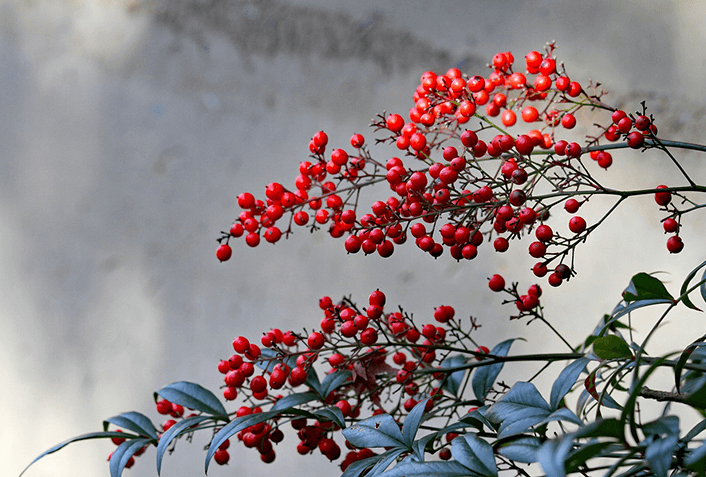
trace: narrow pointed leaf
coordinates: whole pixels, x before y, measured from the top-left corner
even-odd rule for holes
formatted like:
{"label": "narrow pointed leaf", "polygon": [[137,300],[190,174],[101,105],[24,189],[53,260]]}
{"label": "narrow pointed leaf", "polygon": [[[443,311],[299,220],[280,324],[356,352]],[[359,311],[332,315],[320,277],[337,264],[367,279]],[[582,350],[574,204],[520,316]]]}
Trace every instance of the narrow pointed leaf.
{"label": "narrow pointed leaf", "polygon": [[381,475],[384,477],[465,477],[473,474],[468,468],[457,462],[452,461],[430,462],[415,462],[407,461],[400,463],[391,469]]}
{"label": "narrow pointed leaf", "polygon": [[705,345],[704,340],[706,340],[706,335],[699,338],[682,351],[679,358],[674,370],[675,374],[675,383],[677,392],[682,392],[680,391],[681,383],[681,378],[684,367],[695,350],[699,347]]}
{"label": "narrow pointed leaf", "polygon": [[407,447],[411,447],[420,424],[421,424],[427,402],[429,401],[429,397],[418,402],[413,409],[409,413],[405,419],[402,431],[404,442]]}
{"label": "narrow pointed leaf", "polygon": [[539,462],[547,477],[566,477],[566,469],[565,464],[572,446],[573,437],[570,433],[559,440],[548,440],[541,446],[537,454]]}
{"label": "narrow pointed leaf", "polygon": [[342,429],[346,428],[344,417],[342,411],[336,406],[330,406],[330,407],[317,410],[313,411],[313,414],[321,420],[325,420],[332,421]]}
{"label": "narrow pointed leaf", "polygon": [[156,464],[158,476],[161,472],[161,467],[164,455],[168,449],[170,444],[176,437],[189,432],[191,427],[214,418],[210,416],[194,416],[192,417],[183,419],[175,424],[166,431],[164,433],[159,440],[157,448]]}
{"label": "narrow pointed leaf", "polygon": [[542,421],[552,413],[551,407],[546,402],[533,384],[525,382],[517,382],[510,391],[488,409],[487,416],[491,421],[500,423],[499,432],[501,438],[520,433]]}
{"label": "narrow pointed leaf", "polygon": [[[495,381],[502,370],[504,363],[500,362],[499,363],[477,368],[474,373],[472,380],[472,386],[475,396],[479,401],[484,402],[489,391],[492,387]],[[500,356],[507,356],[511,346],[515,339],[509,339],[495,346],[490,352],[491,355]]]}
{"label": "narrow pointed leaf", "polygon": [[305,383],[308,386],[315,392],[324,400],[327,396],[323,393],[323,389],[321,383],[317,374],[313,367],[309,369]]}
{"label": "narrow pointed leaf", "polygon": [[678,416],[663,416],[655,420],[644,424],[643,424],[641,428],[643,432],[646,436],[650,436],[655,435],[660,436],[664,434],[668,434],[679,435],[680,430],[679,427],[679,420]]}
{"label": "narrow pointed leaf", "polygon": [[[706,442],[699,447],[689,451],[689,453],[685,456],[684,461],[684,466],[693,470],[703,470],[703,460],[706,459]],[[699,465],[699,467],[696,466]]]}
{"label": "narrow pointed leaf", "polygon": [[493,448],[485,441],[472,434],[465,434],[456,438],[452,441],[451,450],[453,458],[458,462],[477,473],[484,476],[497,476],[498,472],[494,456]]}
{"label": "narrow pointed leaf", "polygon": [[628,303],[639,300],[666,299],[673,301],[674,299],[660,280],[646,273],[642,272],[633,276],[628,286],[624,291],[622,295],[624,300]]}
{"label": "narrow pointed leaf", "polygon": [[537,453],[543,442],[537,437],[523,437],[499,448],[497,452],[502,455],[516,462],[526,463],[528,464],[538,462]]}
{"label": "narrow pointed leaf", "polygon": [[593,441],[583,445],[578,449],[570,453],[565,462],[565,466],[568,473],[572,473],[576,471],[589,460],[593,458],[600,457],[601,452],[609,448],[619,451],[625,448],[622,445],[617,443],[608,441],[602,442],[597,442]]}
{"label": "narrow pointed leaf", "polygon": [[[457,396],[467,370],[459,370],[449,373],[447,373],[442,384],[442,388],[452,394],[453,396]],[[456,355],[452,356],[449,356],[440,363],[440,368],[452,368],[465,365],[466,363],[466,358],[461,355]]]}
{"label": "narrow pointed leaf", "polygon": [[403,452],[406,452],[406,449],[394,448],[382,454],[381,458],[366,475],[366,477],[375,477],[382,474]]}
{"label": "narrow pointed leaf", "polygon": [[319,399],[319,397],[316,393],[312,392],[305,392],[301,393],[297,393],[285,396],[281,398],[271,407],[270,411],[275,411],[283,409],[291,408],[309,402]]}
{"label": "narrow pointed leaf", "polygon": [[125,438],[130,439],[137,438],[138,436],[126,433],[109,431],[107,432],[93,432],[74,437],[52,447],[35,458],[22,472],[20,476],[30,467],[39,460],[45,456],[56,452],[60,450],[71,443],[86,440],[112,438]]}
{"label": "narrow pointed leaf", "polygon": [[627,305],[619,304],[613,311],[609,320],[607,320],[603,330],[605,331],[608,327],[621,317],[640,308],[660,304],[673,304],[673,299],[647,299],[645,300],[638,300]]}
{"label": "narrow pointed leaf", "polygon": [[423,462],[425,459],[426,447],[428,443],[436,438],[436,434],[432,433],[424,436],[418,440],[413,443],[412,448],[413,454],[415,458],[418,462]]}
{"label": "narrow pointed leaf", "polygon": [[345,472],[343,473],[341,477],[358,477],[364,472],[372,467],[379,461],[383,458],[383,455],[374,455],[374,456],[358,461],[354,462],[347,467]]}
{"label": "narrow pointed leaf", "polygon": [[121,477],[123,471],[130,458],[138,451],[147,444],[151,442],[151,439],[141,438],[128,440],[119,445],[117,449],[112,454],[109,464],[111,477]]}
{"label": "narrow pointed leaf", "polygon": [[270,411],[248,415],[236,418],[224,426],[221,430],[216,433],[211,442],[208,449],[205,464],[205,471],[207,474],[210,462],[219,446],[228,439],[243,429],[267,420],[275,416],[283,414],[281,409],[277,411]]}
{"label": "narrow pointed leaf", "polygon": [[651,443],[647,447],[645,451],[645,458],[648,462],[656,477],[667,477],[671,464],[674,452],[678,444],[678,435],[669,435],[664,438],[657,438]]}
{"label": "narrow pointed leaf", "polygon": [[192,409],[216,416],[221,416],[225,417],[227,413],[223,405],[215,395],[210,391],[195,383],[184,381],[179,381],[166,386],[156,393],[169,401],[183,406]]}
{"label": "narrow pointed leaf", "polygon": [[401,432],[395,420],[388,414],[381,414],[361,421],[343,430],[344,437],[352,444],[357,447],[407,447]]}
{"label": "narrow pointed leaf", "polygon": [[335,390],[342,386],[352,375],[351,371],[345,370],[340,370],[326,376],[324,380],[321,384],[321,394],[325,397]]}
{"label": "narrow pointed leaf", "polygon": [[561,408],[554,411],[539,423],[537,424],[542,424],[554,421],[564,421],[573,423],[581,426],[584,424],[572,411],[567,408]]}
{"label": "narrow pointed leaf", "polygon": [[590,360],[586,358],[579,358],[564,368],[557,379],[552,386],[550,398],[550,407],[553,409],[557,409],[561,401],[577,381],[582,372],[586,369],[586,366]]}
{"label": "narrow pointed leaf", "polygon": [[597,338],[593,344],[593,350],[596,355],[603,360],[607,360],[619,358],[629,358],[633,356],[629,346],[625,341],[625,340],[616,335],[605,335]]}
{"label": "narrow pointed leaf", "polygon": [[106,419],[103,424],[104,430],[108,429],[108,423],[111,423],[118,427],[132,431],[140,435],[157,440],[158,438],[157,432],[153,424],[149,418],[138,412],[128,412]]}
{"label": "narrow pointed leaf", "polygon": [[[690,286],[691,281],[702,267],[706,266],[706,261],[705,261],[691,271],[685,279],[680,290],[680,296],[682,296],[682,302],[688,307],[698,311],[702,311],[697,307],[696,307],[686,293]],[[706,271],[705,271],[700,288],[704,288],[704,279],[706,279]],[[703,298],[706,300],[706,297]]]}

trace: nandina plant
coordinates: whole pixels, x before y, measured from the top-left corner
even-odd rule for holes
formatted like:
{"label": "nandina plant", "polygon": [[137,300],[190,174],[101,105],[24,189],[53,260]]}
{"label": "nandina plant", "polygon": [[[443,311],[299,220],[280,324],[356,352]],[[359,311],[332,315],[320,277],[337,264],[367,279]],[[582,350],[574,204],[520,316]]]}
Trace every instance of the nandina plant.
{"label": "nandina plant", "polygon": [[[399,157],[376,158],[363,135],[354,133],[349,144],[333,148],[322,130],[309,141],[309,159],[300,163],[291,186],[273,182],[266,186],[262,200],[245,191],[236,199],[241,211],[235,222],[218,239],[217,258],[224,262],[232,258],[232,243],[242,236],[248,247],[277,242],[299,228],[322,229],[341,242],[346,253],[390,257],[399,246],[415,247],[439,260],[471,261],[480,253],[503,253],[511,247],[524,247],[537,263],[522,276],[509,278],[488,271],[488,288],[504,297],[511,319],[545,325],[567,349],[562,353],[512,354],[513,339],[501,340],[490,349],[474,340],[479,321],[448,305],[437,306],[430,317],[420,319],[388,301],[383,290],[373,290],[362,304],[351,297],[319,299],[320,320],[310,332],[270,329],[258,337],[236,336],[232,343],[234,354],[216,364],[223,377],[221,397],[193,382],[174,382],[155,393],[156,412],[168,419],[158,426],[143,413],[129,412],[105,420],[102,431],[73,438],[45,452],[38,459],[80,439],[110,438],[117,446],[109,459],[111,477],[119,477],[148,447],[156,447],[157,473],[176,440],[198,433],[209,436],[204,465],[229,463],[231,443],[254,449],[266,464],[276,460],[275,445],[292,445],[303,455],[319,452],[335,463],[344,476],[462,476],[602,474],[626,476],[703,474],[706,463],[705,419],[683,424],[676,412],[684,408],[706,416],[706,336],[694,336],[691,346],[660,357],[645,352],[670,313],[679,308],[700,311],[694,302],[697,289],[706,300],[706,261],[694,267],[677,292],[671,291],[653,274],[637,272],[623,291],[606,291],[606,314],[586,329],[586,339],[572,343],[558,331],[542,307],[542,294],[573,278],[581,259],[578,249],[618,206],[638,196],[652,196],[663,217],[661,225],[644,233],[644,240],[659,240],[662,233],[668,234],[665,253],[677,254],[685,247],[679,233],[687,215],[702,208],[705,189],[682,166],[675,152],[681,149],[706,150],[704,146],[668,140],[658,135],[657,121],[644,103],[627,112],[608,105],[598,83],[580,84],[555,57],[555,46],[549,43],[543,52],[531,51],[518,63],[509,51],[493,56],[489,74],[465,74],[454,67],[443,74],[427,72],[422,75],[407,116],[382,113],[372,123],[375,142],[397,147]],[[683,181],[635,190],[605,186],[603,181],[616,149],[661,151],[679,171]],[[540,370],[511,385],[499,379],[505,366],[540,365]],[[589,222],[580,214],[597,195],[613,199],[598,220]],[[653,390],[647,385],[658,369],[672,371],[672,388]],[[639,339],[633,317],[647,307],[660,307],[661,315],[651,323],[641,322]],[[589,132],[583,144],[565,139],[579,124]],[[541,373],[551,373],[551,388],[538,390],[533,381]],[[535,283],[525,289],[515,280],[528,278]],[[658,405],[657,418],[645,417]]]}

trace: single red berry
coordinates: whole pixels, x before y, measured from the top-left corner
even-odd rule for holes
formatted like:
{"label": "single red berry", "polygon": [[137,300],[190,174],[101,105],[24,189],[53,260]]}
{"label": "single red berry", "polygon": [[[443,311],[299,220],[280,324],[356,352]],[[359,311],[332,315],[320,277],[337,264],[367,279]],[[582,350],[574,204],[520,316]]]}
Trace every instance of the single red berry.
{"label": "single red berry", "polygon": [[562,279],[567,279],[571,277],[571,271],[570,267],[565,264],[558,264],[555,269],[555,273]]}
{"label": "single red berry", "polygon": [[503,237],[499,237],[495,239],[493,243],[494,247],[497,252],[503,252],[507,251],[509,247],[509,243],[507,239]]}
{"label": "single red berry", "polygon": [[542,242],[550,242],[553,237],[553,232],[550,226],[542,224],[543,225],[538,226],[535,232],[535,235],[538,240]]}
{"label": "single red berry", "polygon": [[677,231],[679,227],[678,223],[675,219],[671,218],[667,218],[663,223],[663,228],[665,232],[669,233],[673,233]]}
{"label": "single red berry", "polygon": [[376,343],[378,339],[377,331],[373,328],[367,328],[361,333],[360,337],[360,341],[365,345],[370,346]]}
{"label": "single red berry", "polygon": [[316,350],[320,349],[324,346],[325,342],[324,336],[320,333],[316,332],[312,332],[308,338],[307,343],[310,349]]}
{"label": "single red berry", "polygon": [[675,254],[680,253],[684,246],[682,239],[676,235],[669,238],[667,242],[667,248],[670,253]]}
{"label": "single red berry", "polygon": [[578,211],[579,208],[581,204],[575,199],[571,198],[565,202],[564,207],[566,211],[572,214]]}
{"label": "single red berry", "polygon": [[390,114],[386,119],[386,125],[388,129],[394,132],[400,132],[404,125],[404,120],[401,115],[395,114]]}
{"label": "single red berry", "polygon": [[543,257],[546,253],[546,245],[539,241],[530,244],[529,249],[529,253],[532,257],[539,258]]}
{"label": "single red berry", "polygon": [[353,134],[355,135],[351,136],[350,141],[351,145],[355,148],[359,148],[363,146],[364,142],[364,138],[363,135],[359,134]]}
{"label": "single red berry", "polygon": [[[476,348],[475,352],[481,355],[488,354],[489,354],[490,350],[485,346],[480,346]],[[476,356],[476,360],[481,360],[484,358],[481,356]]]}
{"label": "single red berry", "polygon": [[216,254],[219,261],[223,262],[229,260],[232,254],[232,250],[230,246],[227,244],[223,244],[218,247]]}
{"label": "single red berry", "polygon": [[569,224],[569,228],[574,234],[579,234],[585,230],[586,226],[586,222],[581,216],[575,216],[570,219]]}
{"label": "single red berry", "polygon": [[[665,206],[671,202],[672,196],[671,191],[667,191],[663,192],[658,192],[654,194],[654,198],[656,203],[661,206]],[[658,185],[655,189],[664,189],[669,188],[665,185]]]}
{"label": "single red berry", "polygon": [[539,262],[534,265],[532,270],[534,275],[538,277],[542,277],[546,275],[548,271],[547,267],[543,263]]}
{"label": "single red berry", "polygon": [[233,347],[236,352],[240,354],[244,354],[245,352],[249,350],[250,344],[249,340],[242,336],[238,336],[240,337],[235,338],[233,342]]}
{"label": "single red berry", "polygon": [[502,276],[498,274],[494,274],[489,280],[488,287],[493,291],[497,292],[502,291],[505,287],[505,281]]}
{"label": "single red berry", "polygon": [[510,127],[516,124],[516,114],[513,110],[507,109],[501,113],[501,121],[505,127]]}
{"label": "single red berry", "polygon": [[558,287],[562,282],[562,278],[555,272],[548,277],[548,283],[553,287]]}
{"label": "single red berry", "polygon": [[575,127],[577,122],[575,117],[572,113],[567,113],[562,117],[561,122],[562,126],[567,129],[571,129]]}
{"label": "single red berry", "polygon": [[640,132],[634,131],[627,135],[627,143],[629,147],[634,149],[638,149],[642,147],[644,143],[644,135]]}

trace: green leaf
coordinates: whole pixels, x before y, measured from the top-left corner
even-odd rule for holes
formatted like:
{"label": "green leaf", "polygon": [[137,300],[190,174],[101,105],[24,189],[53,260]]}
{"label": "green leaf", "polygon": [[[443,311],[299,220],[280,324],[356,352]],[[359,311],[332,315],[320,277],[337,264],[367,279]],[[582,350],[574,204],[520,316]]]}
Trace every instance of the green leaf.
{"label": "green leaf", "polygon": [[149,418],[138,412],[128,412],[106,419],[103,423],[104,430],[107,431],[109,422],[118,427],[132,431],[140,435],[157,440],[158,438],[157,432],[153,424]]}
{"label": "green leaf", "polygon": [[205,471],[207,474],[211,459],[221,444],[237,433],[244,429],[269,419],[276,416],[282,415],[283,411],[279,410],[252,414],[245,416],[235,418],[216,433],[211,442],[208,449],[205,464]]}
{"label": "green leaf", "polygon": [[223,405],[213,393],[198,384],[185,381],[180,381],[168,385],[158,391],[158,394],[169,401],[183,406],[192,409],[216,416],[226,418],[227,413]]}
{"label": "green leaf", "polygon": [[545,424],[554,421],[565,421],[573,423],[581,426],[584,424],[572,411],[567,408],[561,408],[554,411],[544,419],[535,425]]}
{"label": "green leaf", "polygon": [[675,383],[677,392],[681,392],[680,388],[681,386],[681,377],[684,367],[695,350],[701,346],[705,346],[704,340],[706,340],[706,335],[699,338],[682,351],[679,358],[674,370],[675,374]]}
{"label": "green leaf", "polygon": [[414,440],[415,436],[422,421],[426,405],[430,398],[426,398],[417,403],[413,409],[408,414],[403,423],[402,433],[404,442],[407,447],[410,449]]}
{"label": "green leaf", "polygon": [[500,423],[498,436],[501,438],[520,433],[541,422],[551,414],[552,410],[533,384],[525,382],[517,382],[507,394],[489,408],[486,415],[491,421]]}
{"label": "green leaf", "polygon": [[[464,377],[467,370],[459,370],[449,373],[445,373],[445,377],[442,384],[442,388],[454,396],[458,396],[459,391]],[[440,364],[440,368],[452,368],[465,365],[466,363],[466,358],[462,355],[455,355],[445,358]]]}
{"label": "green leaf", "polygon": [[678,445],[678,435],[669,435],[664,438],[655,438],[647,447],[645,451],[645,458],[648,462],[652,470],[657,477],[667,477],[671,464],[674,453]]}
{"label": "green leaf", "polygon": [[403,452],[406,452],[406,449],[394,448],[384,453],[378,461],[373,467],[366,475],[366,477],[375,477],[382,474]]}
{"label": "green leaf", "polygon": [[342,431],[345,438],[352,444],[357,447],[399,447],[408,448],[404,438],[395,420],[388,414],[380,414],[382,415],[373,416],[350,426]]}
{"label": "green leaf", "polygon": [[581,373],[585,371],[587,363],[591,361],[586,358],[579,358],[564,368],[557,379],[552,386],[550,398],[550,407],[553,409],[557,409],[563,398],[571,389],[576,382]]}
{"label": "green leaf", "polygon": [[494,456],[493,448],[485,441],[472,434],[465,434],[455,438],[452,442],[451,448],[451,452],[454,459],[469,469],[483,476],[497,476],[498,472]]}
{"label": "green leaf", "polygon": [[647,300],[641,300],[633,302],[627,305],[620,304],[615,307],[611,314],[610,318],[606,323],[603,329],[604,333],[617,319],[640,308],[660,304],[672,304],[675,302],[670,299],[649,299]]}
{"label": "green leaf", "polygon": [[131,439],[138,438],[139,436],[126,433],[109,431],[110,432],[93,432],[74,437],[52,447],[35,458],[22,472],[20,476],[30,467],[39,460],[45,456],[56,452],[60,450],[71,443],[86,440],[110,438],[122,438]]}
{"label": "green leaf", "polygon": [[347,382],[352,375],[351,371],[345,370],[339,370],[327,375],[324,380],[321,384],[321,393],[323,397],[327,397],[330,393],[337,389]]}
{"label": "green leaf", "polygon": [[215,419],[211,416],[194,416],[192,417],[183,419],[172,426],[160,437],[157,449],[156,464],[158,476],[161,472],[161,467],[164,455],[173,439],[185,433],[191,432],[191,427],[206,421]]}
{"label": "green leaf", "polygon": [[313,367],[308,370],[307,377],[305,384],[311,389],[315,392],[323,399],[324,399],[328,396],[323,393],[323,389],[321,383],[317,374]]}
{"label": "green leaf", "polygon": [[497,452],[502,455],[516,462],[526,463],[528,464],[537,462],[537,453],[542,443],[540,439],[536,437],[522,437],[520,438],[500,447]]}
{"label": "green leaf", "polygon": [[285,396],[277,400],[274,405],[270,409],[270,411],[275,411],[294,407],[309,402],[319,399],[319,397],[316,393],[312,392],[305,392],[301,393],[297,393]]}
{"label": "green leaf", "polygon": [[640,393],[640,391],[649,377],[657,368],[663,364],[667,358],[666,356],[655,360],[640,378],[640,379],[633,383],[630,390],[630,394],[621,414],[621,425],[624,429],[625,425],[629,425],[632,436],[635,441],[640,441],[639,437],[637,433],[637,428],[635,418],[635,406]]}
{"label": "green leaf", "polygon": [[682,439],[683,442],[688,442],[695,438],[699,434],[705,430],[706,430],[706,418],[692,428]]}
{"label": "green leaf", "polygon": [[688,395],[683,402],[695,408],[700,409],[706,409],[706,376],[702,376],[692,383],[689,383],[693,385],[689,388],[695,387],[696,389],[690,391]]}
{"label": "green leaf", "polygon": [[121,477],[123,471],[130,458],[143,447],[147,444],[151,442],[151,440],[146,438],[140,438],[136,439],[128,440],[119,445],[110,458],[109,465],[111,477]]}
{"label": "green leaf", "polygon": [[577,472],[581,466],[585,464],[590,459],[600,457],[603,451],[609,448],[612,450],[619,451],[625,449],[622,445],[614,442],[607,441],[603,442],[590,442],[583,445],[569,454],[565,462],[567,473]]}
{"label": "green leaf", "polygon": [[703,471],[704,465],[702,461],[706,458],[706,443],[695,449],[689,451],[686,455],[684,459],[684,466],[692,470],[697,471]]}
{"label": "green leaf", "polygon": [[574,433],[577,438],[590,438],[609,437],[624,440],[624,430],[623,426],[619,420],[615,418],[607,418],[598,420],[585,425]]}
{"label": "green leaf", "polygon": [[432,433],[424,436],[418,440],[414,441],[412,448],[413,454],[417,461],[422,462],[425,460],[425,454],[428,443],[432,441],[437,437],[437,433]]}
{"label": "green leaf", "polygon": [[660,280],[646,273],[642,272],[633,276],[628,286],[623,292],[623,299],[628,303],[640,300],[667,299],[673,303],[674,299]]}
{"label": "green leaf", "polygon": [[547,477],[566,477],[566,461],[573,444],[573,434],[567,434],[559,440],[547,440],[540,448],[537,454],[538,460]]}
{"label": "green leaf", "polygon": [[358,477],[364,472],[372,467],[379,461],[383,458],[383,455],[374,455],[374,456],[361,460],[354,462],[347,467],[345,472],[343,473],[341,477]]}
{"label": "green leaf", "polygon": [[[680,294],[682,298],[682,302],[689,308],[699,311],[703,311],[696,307],[686,293],[690,287],[690,282],[702,267],[706,266],[706,261],[705,261],[691,271],[685,279],[680,290]],[[701,281],[700,287],[702,290],[701,294],[706,301],[706,290],[704,290],[704,286],[706,286],[706,270]]]}
{"label": "green leaf", "polygon": [[605,335],[607,336],[602,336],[596,339],[593,344],[593,350],[596,355],[603,360],[607,360],[619,358],[628,358],[632,357],[632,353],[628,344],[620,337],[616,335]]}
{"label": "green leaf", "polygon": [[661,436],[665,434],[670,435],[679,435],[680,431],[679,426],[679,418],[676,416],[663,416],[655,420],[644,424],[643,424],[641,428],[643,432],[646,436]]}
{"label": "green leaf", "polygon": [[[504,365],[503,361],[495,364],[477,368],[474,373],[472,380],[472,386],[475,396],[479,401],[484,402],[487,394],[494,384]],[[509,339],[498,344],[490,351],[489,355],[500,356],[507,356],[511,346],[515,339]]]}
{"label": "green leaf", "polygon": [[345,424],[344,417],[341,410],[336,406],[329,406],[331,407],[316,410],[312,412],[320,420],[325,420],[332,421],[342,429],[346,428]]}
{"label": "green leaf", "polygon": [[460,463],[452,461],[422,462],[415,462],[408,461],[400,463],[382,475],[384,477],[465,477],[470,475],[471,471]]}

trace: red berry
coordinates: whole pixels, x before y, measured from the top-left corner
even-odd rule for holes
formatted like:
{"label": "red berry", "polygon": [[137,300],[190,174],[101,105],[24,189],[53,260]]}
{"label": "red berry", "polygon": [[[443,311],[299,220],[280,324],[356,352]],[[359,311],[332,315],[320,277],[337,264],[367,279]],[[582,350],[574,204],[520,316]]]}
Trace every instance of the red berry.
{"label": "red berry", "polygon": [[665,232],[670,233],[676,232],[678,230],[679,226],[678,222],[675,219],[671,218],[667,218],[663,223],[663,227]]}
{"label": "red berry", "polygon": [[229,260],[232,254],[232,250],[230,246],[227,244],[223,244],[218,247],[216,254],[219,261],[223,262]]}
{"label": "red berry", "polygon": [[678,236],[673,236],[668,239],[667,244],[667,248],[669,252],[673,254],[680,253],[684,246],[682,239]]}
{"label": "red berry", "polygon": [[529,123],[533,122],[537,120],[539,115],[537,110],[535,107],[531,106],[526,106],[528,107],[523,108],[521,112],[522,120],[528,123]]}
{"label": "red berry", "polygon": [[[658,192],[654,194],[654,198],[656,203],[661,206],[665,206],[671,202],[672,196],[671,192],[667,191],[663,192]],[[664,189],[669,188],[665,185],[658,185],[655,189]]]}
{"label": "red berry", "polygon": [[569,224],[569,228],[574,234],[579,234],[585,230],[586,226],[586,222],[583,218],[579,216],[575,216],[570,219]]}
{"label": "red berry", "polygon": [[505,281],[502,276],[498,274],[494,274],[489,280],[488,287],[493,291],[497,292],[502,291],[505,287]]}
{"label": "red berry", "polygon": [[567,113],[562,117],[561,122],[562,126],[567,129],[571,129],[575,127],[576,123],[577,122],[575,117],[573,114]]}
{"label": "red berry", "polygon": [[548,282],[552,287],[558,287],[562,282],[562,278],[555,272],[549,275]]}
{"label": "red berry", "polygon": [[529,249],[529,253],[532,257],[539,258],[543,257],[546,253],[546,246],[544,243],[537,241],[530,244]]}
{"label": "red berry", "polygon": [[495,239],[493,243],[494,247],[497,252],[503,252],[507,251],[509,247],[509,243],[507,239],[503,237],[499,237]]}
{"label": "red berry", "polygon": [[310,349],[316,350],[320,349],[324,346],[325,342],[324,336],[320,333],[316,332],[312,332],[308,338],[307,343]]}
{"label": "red berry", "polygon": [[638,149],[642,147],[644,143],[644,135],[640,132],[634,131],[627,135],[627,143],[629,147],[634,149]]}
{"label": "red berry", "polygon": [[244,354],[245,352],[249,350],[250,344],[249,340],[242,336],[238,336],[240,337],[235,338],[233,342],[233,347],[236,352],[240,354]]}
{"label": "red berry", "polygon": [[550,242],[553,236],[553,232],[550,226],[544,224],[537,227],[535,234],[536,238],[542,242]]}
{"label": "red berry", "polygon": [[565,203],[564,207],[566,211],[572,214],[578,211],[580,204],[576,199],[570,198]]}

